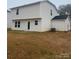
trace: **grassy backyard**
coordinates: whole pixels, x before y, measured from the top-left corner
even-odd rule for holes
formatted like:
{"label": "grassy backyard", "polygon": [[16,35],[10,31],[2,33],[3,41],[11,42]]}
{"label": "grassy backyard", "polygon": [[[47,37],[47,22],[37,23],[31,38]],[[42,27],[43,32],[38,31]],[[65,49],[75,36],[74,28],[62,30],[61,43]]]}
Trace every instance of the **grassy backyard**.
{"label": "grassy backyard", "polygon": [[46,32],[42,33],[36,32],[31,32],[17,31],[8,31],[8,40],[7,38],[8,42],[7,41],[8,45],[8,50],[7,48],[8,52],[7,51],[8,54],[8,59],[70,59],[71,51],[71,36],[70,32]]}

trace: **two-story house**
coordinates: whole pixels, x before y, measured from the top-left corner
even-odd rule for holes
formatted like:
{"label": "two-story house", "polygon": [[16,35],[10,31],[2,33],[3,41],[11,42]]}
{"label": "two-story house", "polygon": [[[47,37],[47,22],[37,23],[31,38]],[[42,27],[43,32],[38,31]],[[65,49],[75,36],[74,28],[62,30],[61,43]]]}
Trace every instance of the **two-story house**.
{"label": "two-story house", "polygon": [[51,24],[52,20],[51,22],[52,18],[53,18],[58,15],[59,15],[57,12],[56,6],[54,4],[47,0],[42,0],[44,1],[41,1],[29,4],[25,5],[12,8],[11,9],[10,15],[11,14],[9,17],[11,16],[12,22],[10,23],[11,25],[11,29],[14,30],[20,30],[29,31],[33,31],[42,32],[51,30],[52,26],[52,22]]}

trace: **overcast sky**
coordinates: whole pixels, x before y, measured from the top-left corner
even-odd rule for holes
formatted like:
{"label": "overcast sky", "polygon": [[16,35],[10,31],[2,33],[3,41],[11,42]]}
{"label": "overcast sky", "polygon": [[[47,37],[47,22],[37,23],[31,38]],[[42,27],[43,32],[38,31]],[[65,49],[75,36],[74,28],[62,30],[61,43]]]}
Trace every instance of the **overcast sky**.
{"label": "overcast sky", "polygon": [[[7,0],[7,5],[8,9],[14,7],[26,4],[39,1],[41,0]],[[54,4],[55,4],[57,8],[60,4],[61,5],[70,4],[71,2],[71,0],[48,0],[50,1]]]}

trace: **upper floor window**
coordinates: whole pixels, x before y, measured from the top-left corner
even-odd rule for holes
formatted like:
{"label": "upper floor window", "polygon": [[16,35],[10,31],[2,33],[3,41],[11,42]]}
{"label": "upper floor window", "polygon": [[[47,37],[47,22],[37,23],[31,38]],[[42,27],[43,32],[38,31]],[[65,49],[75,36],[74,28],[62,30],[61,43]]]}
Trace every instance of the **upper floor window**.
{"label": "upper floor window", "polygon": [[52,17],[52,10],[50,10],[50,13]]}
{"label": "upper floor window", "polygon": [[36,19],[35,24],[36,25],[38,25],[38,21]]}
{"label": "upper floor window", "polygon": [[19,15],[19,9],[16,10],[16,15]]}

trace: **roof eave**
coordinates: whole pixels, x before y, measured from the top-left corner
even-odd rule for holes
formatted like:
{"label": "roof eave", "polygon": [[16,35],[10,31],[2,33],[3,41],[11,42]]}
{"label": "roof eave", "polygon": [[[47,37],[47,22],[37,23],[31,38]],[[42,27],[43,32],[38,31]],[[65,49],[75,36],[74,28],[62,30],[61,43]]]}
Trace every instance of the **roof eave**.
{"label": "roof eave", "polygon": [[40,1],[37,2],[24,5],[11,8],[10,7],[11,10],[23,7],[32,5],[40,3]]}
{"label": "roof eave", "polygon": [[27,19],[15,19],[12,21],[22,21],[33,20],[38,20],[36,19],[41,20],[43,18],[29,18]]}

